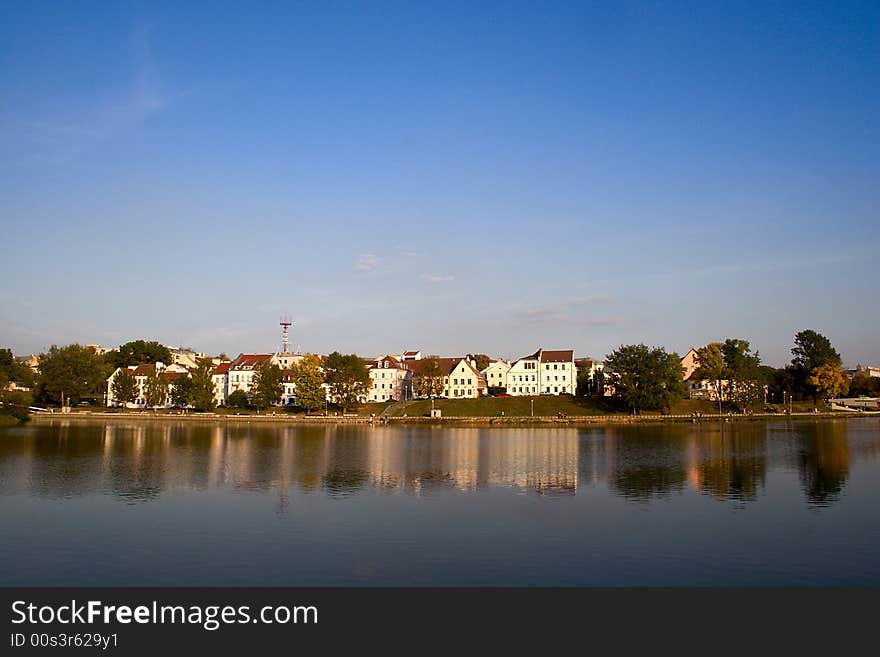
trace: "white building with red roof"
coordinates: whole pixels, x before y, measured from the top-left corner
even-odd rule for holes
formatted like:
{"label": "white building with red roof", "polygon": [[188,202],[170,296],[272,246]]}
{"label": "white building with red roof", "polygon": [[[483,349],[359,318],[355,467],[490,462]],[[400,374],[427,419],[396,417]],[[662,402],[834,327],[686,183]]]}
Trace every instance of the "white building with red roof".
{"label": "white building with red roof", "polygon": [[517,396],[575,394],[577,378],[573,350],[549,350],[539,349],[534,353],[514,361],[507,374],[506,394]]}
{"label": "white building with red roof", "polygon": [[361,398],[361,402],[375,402],[408,400],[413,398],[412,385],[412,373],[400,359],[391,355],[384,355],[368,361],[367,365],[371,381],[371,386],[366,395]]}
{"label": "white building with red roof", "polygon": [[228,394],[228,388],[229,370],[232,363],[229,361],[223,361],[213,367],[212,378],[214,393],[214,401],[217,406],[225,405]]}
{"label": "white building with red roof", "polygon": [[227,372],[227,397],[237,390],[241,390],[248,394],[250,393],[256,366],[264,362],[272,360],[274,355],[270,353],[265,354],[240,354],[236,359],[231,362]]}

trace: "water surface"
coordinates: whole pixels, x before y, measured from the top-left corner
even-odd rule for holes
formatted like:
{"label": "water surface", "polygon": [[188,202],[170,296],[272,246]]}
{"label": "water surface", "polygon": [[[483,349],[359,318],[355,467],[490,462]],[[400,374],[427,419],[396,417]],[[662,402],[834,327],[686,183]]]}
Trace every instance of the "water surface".
{"label": "water surface", "polygon": [[880,419],[797,422],[571,428],[457,428],[95,422],[60,420],[0,430],[0,585],[880,585]]}

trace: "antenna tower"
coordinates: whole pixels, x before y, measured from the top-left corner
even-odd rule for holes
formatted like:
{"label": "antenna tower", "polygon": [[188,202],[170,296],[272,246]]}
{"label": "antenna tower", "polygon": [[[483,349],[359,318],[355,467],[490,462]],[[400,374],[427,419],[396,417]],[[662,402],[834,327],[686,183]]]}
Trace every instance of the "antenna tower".
{"label": "antenna tower", "polygon": [[285,354],[289,353],[289,329],[293,323],[289,316],[281,316],[279,324],[281,327],[282,338],[281,347],[281,353]]}

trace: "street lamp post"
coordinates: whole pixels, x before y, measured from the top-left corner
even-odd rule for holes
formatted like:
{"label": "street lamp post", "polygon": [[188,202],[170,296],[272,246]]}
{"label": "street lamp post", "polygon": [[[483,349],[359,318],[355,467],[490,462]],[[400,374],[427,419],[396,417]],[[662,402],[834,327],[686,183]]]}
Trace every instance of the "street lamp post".
{"label": "street lamp post", "polygon": [[530,399],[531,411],[531,416],[534,417],[534,399],[532,398]]}

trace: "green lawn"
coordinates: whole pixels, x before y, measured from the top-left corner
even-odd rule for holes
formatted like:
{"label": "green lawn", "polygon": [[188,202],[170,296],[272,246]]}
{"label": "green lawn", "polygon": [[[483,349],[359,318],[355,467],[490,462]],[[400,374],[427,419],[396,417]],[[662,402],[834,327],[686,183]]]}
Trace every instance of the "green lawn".
{"label": "green lawn", "polygon": [[[473,399],[434,399],[434,408],[441,410],[442,416],[449,417],[494,417],[502,415],[509,417],[529,417],[532,413],[531,399],[534,399],[534,416],[556,416],[561,413],[570,416],[588,416],[603,415],[616,411],[608,401],[588,398],[565,396],[536,396],[534,397],[484,397]],[[425,416],[430,414],[431,400],[416,400],[394,410],[392,416],[401,416],[405,414],[411,417]]]}

